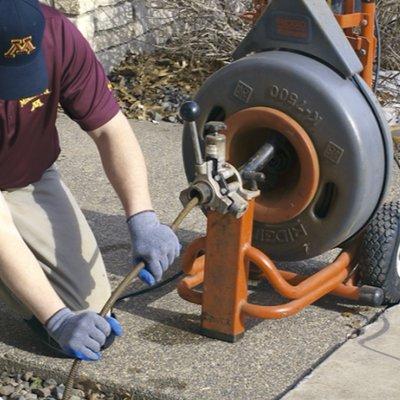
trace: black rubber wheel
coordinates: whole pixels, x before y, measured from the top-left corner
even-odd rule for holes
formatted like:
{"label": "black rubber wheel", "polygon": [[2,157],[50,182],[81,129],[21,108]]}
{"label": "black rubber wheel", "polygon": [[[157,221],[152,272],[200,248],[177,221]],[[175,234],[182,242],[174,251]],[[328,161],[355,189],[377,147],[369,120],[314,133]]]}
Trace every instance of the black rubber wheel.
{"label": "black rubber wheel", "polygon": [[389,305],[399,303],[400,299],[400,202],[391,202],[383,205],[367,227],[360,250],[359,263],[361,283],[367,285],[382,288],[384,292],[384,304]]}

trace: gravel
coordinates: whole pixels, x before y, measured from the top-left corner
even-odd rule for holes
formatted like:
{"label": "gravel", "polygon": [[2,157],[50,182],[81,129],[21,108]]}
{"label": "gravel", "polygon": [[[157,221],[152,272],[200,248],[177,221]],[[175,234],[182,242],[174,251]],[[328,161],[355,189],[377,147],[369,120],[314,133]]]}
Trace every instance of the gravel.
{"label": "gravel", "polygon": [[[0,375],[0,400],[61,400],[64,392],[64,384],[60,383],[53,379],[42,379],[36,376],[30,370],[23,373],[16,373],[2,372]],[[109,392],[103,393],[99,387],[87,389],[77,384],[77,389],[73,389],[71,400],[79,400],[83,399],[92,400],[110,400],[116,398],[123,398],[126,396],[115,395]]]}

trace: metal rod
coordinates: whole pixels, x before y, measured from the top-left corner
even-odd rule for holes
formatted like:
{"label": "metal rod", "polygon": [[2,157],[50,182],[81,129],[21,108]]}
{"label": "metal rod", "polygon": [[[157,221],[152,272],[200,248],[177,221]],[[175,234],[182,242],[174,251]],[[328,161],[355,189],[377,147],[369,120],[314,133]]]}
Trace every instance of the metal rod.
{"label": "metal rod", "polygon": [[275,147],[273,143],[267,142],[255,153],[245,165],[241,167],[240,171],[242,174],[244,173],[261,171],[271,160],[275,154]]}

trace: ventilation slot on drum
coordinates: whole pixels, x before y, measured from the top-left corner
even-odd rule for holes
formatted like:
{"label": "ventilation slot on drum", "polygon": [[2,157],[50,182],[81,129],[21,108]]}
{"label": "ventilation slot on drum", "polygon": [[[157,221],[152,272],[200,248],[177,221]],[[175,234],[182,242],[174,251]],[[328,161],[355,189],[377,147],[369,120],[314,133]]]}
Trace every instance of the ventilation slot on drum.
{"label": "ventilation slot on drum", "polygon": [[330,183],[325,184],[324,188],[315,207],[314,212],[316,217],[320,219],[326,218],[334,202],[335,197],[337,192],[336,184],[330,182]]}
{"label": "ventilation slot on drum", "polygon": [[225,111],[222,107],[218,106],[215,106],[210,112],[207,119],[207,122],[214,121],[223,121],[226,119],[226,115]]}

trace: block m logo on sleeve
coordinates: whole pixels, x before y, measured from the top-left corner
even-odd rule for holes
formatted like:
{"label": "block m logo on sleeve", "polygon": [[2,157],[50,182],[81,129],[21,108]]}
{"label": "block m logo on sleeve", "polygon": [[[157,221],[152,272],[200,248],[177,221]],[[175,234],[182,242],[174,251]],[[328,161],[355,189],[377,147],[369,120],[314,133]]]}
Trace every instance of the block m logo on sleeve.
{"label": "block m logo on sleeve", "polygon": [[37,48],[33,45],[32,36],[30,36],[20,39],[12,39],[11,42],[11,46],[7,52],[3,55],[7,58],[14,58],[17,56],[22,54],[29,55]]}

